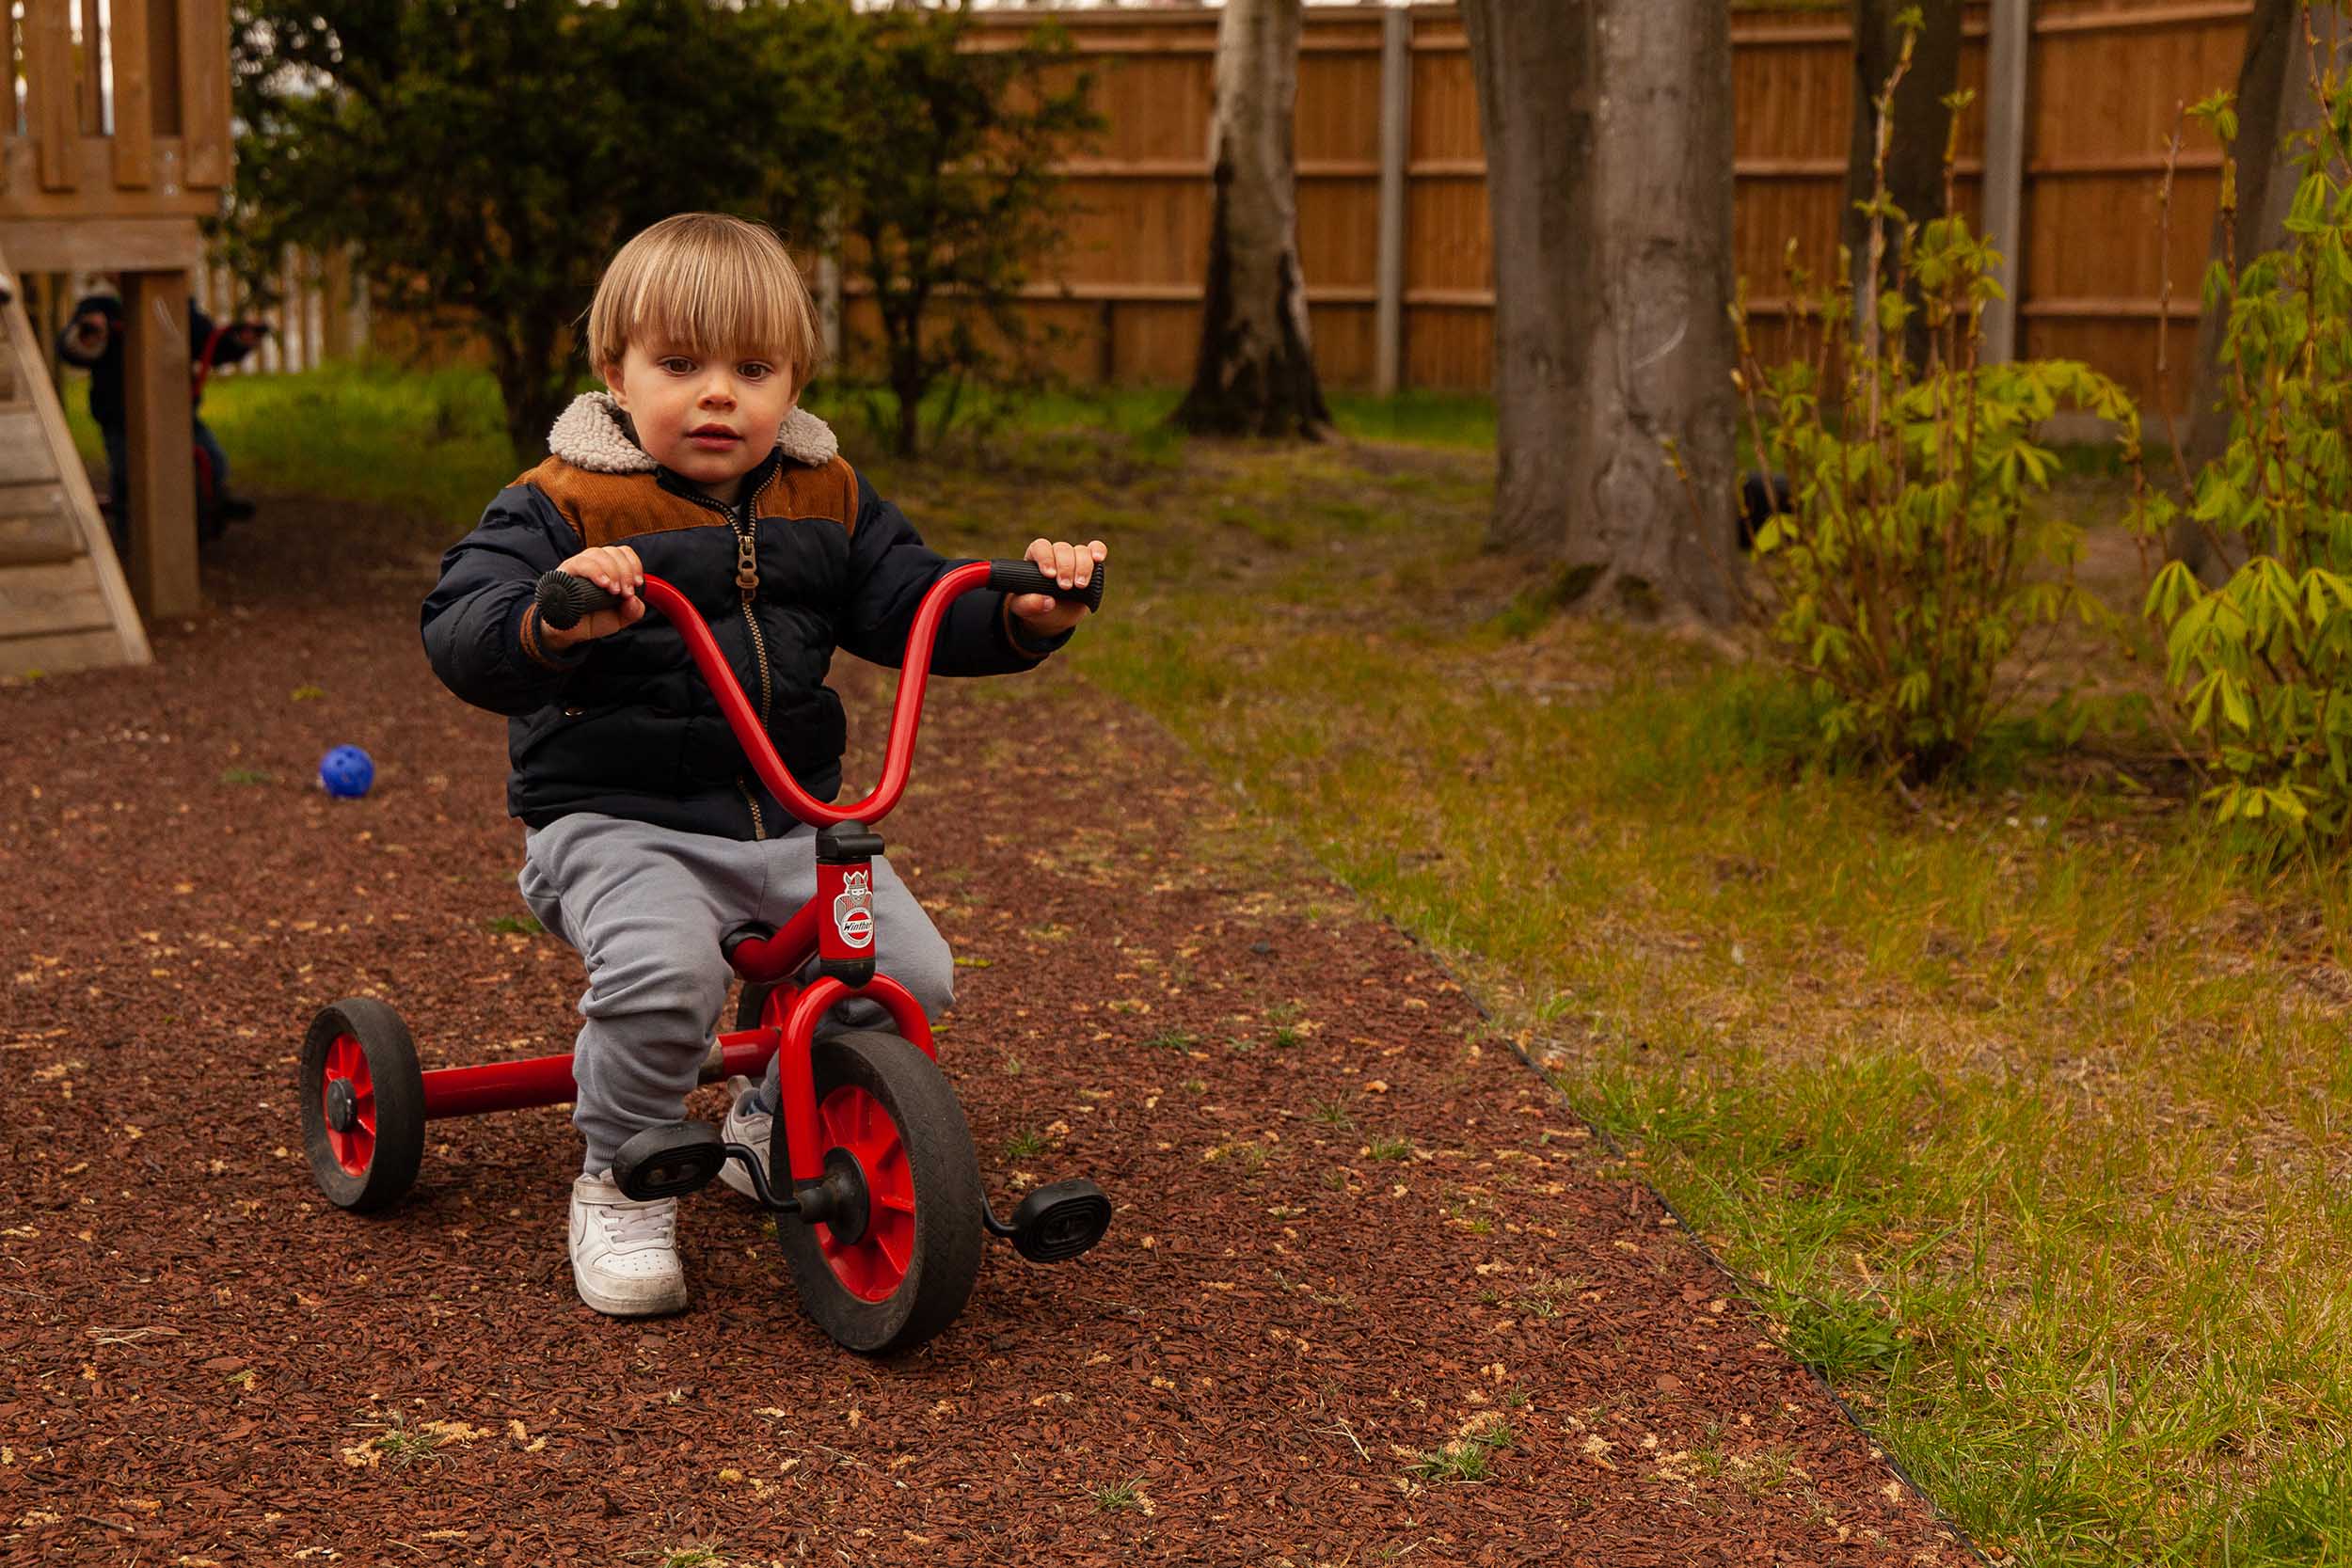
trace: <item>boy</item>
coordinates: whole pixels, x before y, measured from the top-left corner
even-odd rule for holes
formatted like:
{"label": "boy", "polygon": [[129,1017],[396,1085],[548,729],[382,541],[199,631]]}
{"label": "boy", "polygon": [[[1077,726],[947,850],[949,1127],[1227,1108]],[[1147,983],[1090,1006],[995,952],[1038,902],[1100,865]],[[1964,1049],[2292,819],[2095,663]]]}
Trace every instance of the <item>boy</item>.
{"label": "boy", "polygon": [[[895,667],[918,602],[947,565],[843,458],[826,425],[796,405],[819,354],[812,305],[797,269],[771,230],[726,216],[690,213],[659,222],[625,245],[603,274],[588,319],[590,358],[610,389],[578,398],[552,427],[549,458],[494,499],[477,529],[449,551],[421,616],[427,653],[439,678],[467,702],[510,715],[509,811],[527,825],[520,891],[538,919],[581,953],[590,975],[573,1059],[585,1158],[571,1198],[570,1251],[576,1287],[586,1305],[615,1317],[676,1311],[688,1298],[675,1246],[675,1200],[631,1204],[610,1180],[614,1152],[637,1130],[678,1118],[708,1049],[729,980],[720,936],[745,921],[782,922],[815,892],[814,830],[798,822],[755,777],[675,631],[635,595],[647,572],[675,584],[702,611],[788,768],[819,800],[838,795],[843,711],[824,680],[834,646]],[[1085,607],[1048,596],[971,593],[956,601],[941,628],[931,668],[948,675],[1024,671],[1066,641]],[[944,942],[886,861],[875,862],[877,967],[906,986],[934,1019],[952,1000],[953,963]],[[532,602],[536,577],[558,565],[626,597],[564,632],[539,624]],[[737,1078],[723,1136],[767,1149],[777,1103],[774,1064],[759,1089]],[[1026,555],[1063,584],[1085,585],[1106,548],[1036,540]],[[819,1032],[873,1025],[887,1016],[872,1002],[840,1006]]]}
{"label": "boy", "polygon": [[[121,302],[109,295],[92,294],[78,301],[56,343],[63,361],[90,372],[88,405],[107,454],[109,487],[107,524],[118,555],[127,554],[129,538],[124,333]],[[192,360],[201,360],[210,347],[212,367],[233,364],[242,359],[269,334],[265,324],[241,320],[217,330],[211,318],[191,301],[188,309],[188,350]],[[230,521],[251,515],[252,504],[227,492],[228,460],[217,440],[199,417],[194,420],[194,442],[210,460],[222,517]],[[201,400],[201,383],[191,378],[192,413]]]}

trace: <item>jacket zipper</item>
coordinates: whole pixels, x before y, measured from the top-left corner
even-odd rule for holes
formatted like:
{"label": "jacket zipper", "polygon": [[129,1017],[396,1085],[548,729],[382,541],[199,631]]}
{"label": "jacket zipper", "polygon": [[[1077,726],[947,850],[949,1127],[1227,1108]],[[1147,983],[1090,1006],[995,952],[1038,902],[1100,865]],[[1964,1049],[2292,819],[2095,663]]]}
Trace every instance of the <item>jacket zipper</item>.
{"label": "jacket zipper", "polygon": [[[763,636],[753,607],[759,584],[756,564],[755,528],[750,515],[752,500],[759,486],[755,485],[739,509],[730,509],[697,492],[685,492],[690,499],[724,515],[737,543],[737,567],[735,579],[740,597],[740,608],[752,641],[760,689],[758,714],[763,731],[767,728],[772,695],[772,683]],[[750,811],[755,841],[765,839],[764,815],[745,775],[739,773],[735,782]]]}

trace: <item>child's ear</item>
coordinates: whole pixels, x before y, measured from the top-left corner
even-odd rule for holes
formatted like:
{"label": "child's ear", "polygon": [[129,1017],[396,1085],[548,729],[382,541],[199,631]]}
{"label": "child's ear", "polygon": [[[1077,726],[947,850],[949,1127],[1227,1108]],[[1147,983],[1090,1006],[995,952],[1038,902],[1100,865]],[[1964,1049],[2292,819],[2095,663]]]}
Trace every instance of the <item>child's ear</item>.
{"label": "child's ear", "polygon": [[621,365],[616,362],[606,362],[597,367],[597,373],[619,407],[626,412],[628,404]]}

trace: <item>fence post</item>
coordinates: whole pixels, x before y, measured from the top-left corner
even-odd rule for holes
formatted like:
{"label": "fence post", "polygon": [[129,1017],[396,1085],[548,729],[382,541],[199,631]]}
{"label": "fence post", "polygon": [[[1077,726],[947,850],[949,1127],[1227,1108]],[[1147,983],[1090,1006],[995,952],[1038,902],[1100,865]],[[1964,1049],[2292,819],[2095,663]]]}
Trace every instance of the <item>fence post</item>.
{"label": "fence post", "polygon": [[830,214],[820,227],[817,262],[817,289],[820,339],[827,364],[839,368],[843,341],[841,261],[836,219]]}
{"label": "fence post", "polygon": [[364,356],[373,346],[373,326],[370,314],[371,298],[368,278],[353,262],[351,250],[346,249],[339,254],[346,313],[343,318],[344,329],[339,348],[343,355],[354,357]]}
{"label": "fence post", "polygon": [[1375,389],[1381,396],[1394,395],[1401,384],[1406,183],[1412,86],[1410,45],[1412,23],[1408,9],[1392,7],[1383,14],[1380,126],[1380,179],[1375,283]]}
{"label": "fence post", "polygon": [[1986,135],[1982,213],[1986,236],[2004,257],[1998,277],[2006,297],[1988,302],[1984,315],[1981,358],[1984,363],[2004,363],[2014,356],[2020,290],[2024,274],[2023,183],[2030,32],[2030,0],[1992,0],[1987,73]]}

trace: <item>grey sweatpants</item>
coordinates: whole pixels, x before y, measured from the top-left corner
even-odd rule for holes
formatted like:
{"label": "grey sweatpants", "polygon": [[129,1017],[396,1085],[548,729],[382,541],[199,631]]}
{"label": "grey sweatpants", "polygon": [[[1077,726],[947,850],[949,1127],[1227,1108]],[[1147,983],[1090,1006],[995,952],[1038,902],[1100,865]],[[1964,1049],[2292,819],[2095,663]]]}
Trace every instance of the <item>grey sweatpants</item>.
{"label": "grey sweatpants", "polygon": [[[589,975],[572,1062],[578,1091],[573,1120],[586,1139],[584,1172],[607,1171],[622,1143],[644,1127],[679,1119],[709,1049],[733,974],[720,948],[721,936],[740,924],[759,920],[780,927],[816,893],[815,828],[799,824],[785,837],[754,843],[687,832],[591,813],[573,813],[526,834],[526,857],[517,884],[533,915],[582,955]],[[933,1021],[953,1002],[953,961],[947,945],[887,861],[875,861],[873,889],[877,970],[907,987]],[[888,1014],[873,1002],[849,1002],[833,1009],[817,1033],[888,1026]],[[776,1102],[777,1067],[771,1061],[760,1100],[772,1112]]]}

